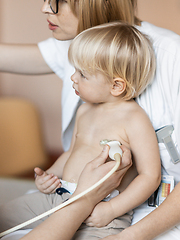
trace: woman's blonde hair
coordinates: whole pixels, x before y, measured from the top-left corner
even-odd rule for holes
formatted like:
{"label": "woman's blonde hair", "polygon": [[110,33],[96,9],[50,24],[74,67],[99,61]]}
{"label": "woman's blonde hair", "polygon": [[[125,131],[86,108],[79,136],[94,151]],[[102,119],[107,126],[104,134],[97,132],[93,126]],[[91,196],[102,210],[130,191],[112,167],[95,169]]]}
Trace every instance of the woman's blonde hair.
{"label": "woman's blonde hair", "polygon": [[152,80],[155,70],[155,57],[151,42],[148,38],[134,27],[128,24],[120,22],[114,22],[112,23],[104,24],[88,29],[76,36],[69,48],[69,60],[72,65],[83,72],[87,72],[91,74],[101,73],[109,79],[122,78],[126,83],[126,88],[124,98],[126,100],[137,97],[147,86]]}
{"label": "woman's blonde hair", "polygon": [[126,22],[132,25],[137,24],[135,25],[139,25],[140,21],[135,15],[136,5],[136,1],[138,0],[68,0],[68,2],[70,6],[73,13],[77,16],[79,20],[78,33],[79,33],[84,30],[97,25],[114,21],[121,21]]}

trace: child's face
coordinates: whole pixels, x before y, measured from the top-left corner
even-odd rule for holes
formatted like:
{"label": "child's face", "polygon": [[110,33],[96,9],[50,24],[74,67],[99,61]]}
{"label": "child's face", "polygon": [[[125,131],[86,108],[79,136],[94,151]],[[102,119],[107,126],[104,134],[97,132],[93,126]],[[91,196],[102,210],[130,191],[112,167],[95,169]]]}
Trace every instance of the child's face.
{"label": "child's face", "polygon": [[73,87],[75,90],[75,92],[83,101],[93,103],[100,103],[107,102],[110,96],[111,83],[106,78],[103,74],[99,73],[95,74],[96,75],[91,75],[85,72],[82,73],[81,71],[77,70],[76,70],[74,74],[71,77],[72,82],[73,80]]}

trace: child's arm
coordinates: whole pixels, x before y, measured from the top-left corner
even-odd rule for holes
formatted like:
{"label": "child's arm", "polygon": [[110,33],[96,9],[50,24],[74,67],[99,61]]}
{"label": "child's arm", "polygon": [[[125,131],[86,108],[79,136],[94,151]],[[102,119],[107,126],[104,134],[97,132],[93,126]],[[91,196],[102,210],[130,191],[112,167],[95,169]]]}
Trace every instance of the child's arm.
{"label": "child's arm", "polygon": [[110,222],[115,218],[124,214],[138,206],[147,200],[160,184],[161,176],[161,165],[160,161],[159,150],[156,136],[153,128],[147,116],[143,113],[138,112],[137,115],[138,117],[133,118],[133,121],[129,120],[128,124],[127,133],[135,164],[138,172],[138,176],[133,180],[125,190],[116,197],[112,199],[108,202],[102,202],[96,206],[90,217],[86,220],[86,224],[90,226],[94,226],[101,227],[106,225]]}
{"label": "child's arm", "polygon": [[[111,204],[115,212],[117,212],[116,216],[120,216],[138,206],[147,200],[158,187],[160,183],[161,179],[161,164],[158,144],[155,132],[153,127],[149,119],[145,113],[142,111],[136,114],[137,116],[133,118],[128,125],[127,129],[127,133],[133,157],[133,163],[135,164],[138,174],[137,176],[121,194],[116,199],[112,199]],[[118,212],[116,208],[115,210],[115,205],[118,206]]]}
{"label": "child's arm", "polygon": [[73,149],[77,131],[77,124],[79,113],[78,115],[79,110],[77,113],[77,115],[74,130],[72,138],[71,143],[70,149],[68,151],[63,153],[55,162],[50,168],[45,171],[37,167],[34,170],[36,175],[35,182],[36,186],[38,189],[40,191],[46,194],[54,193],[56,189],[60,187],[61,185],[60,179],[58,178],[62,178],[63,172],[64,167],[71,154]]}
{"label": "child's arm", "polygon": [[64,166],[70,155],[70,151],[63,153],[49,169],[45,171],[37,167],[34,170],[36,176],[35,178],[35,182],[37,189],[43,193],[47,194],[54,193],[56,189],[60,187],[61,185],[60,179],[62,176]]}

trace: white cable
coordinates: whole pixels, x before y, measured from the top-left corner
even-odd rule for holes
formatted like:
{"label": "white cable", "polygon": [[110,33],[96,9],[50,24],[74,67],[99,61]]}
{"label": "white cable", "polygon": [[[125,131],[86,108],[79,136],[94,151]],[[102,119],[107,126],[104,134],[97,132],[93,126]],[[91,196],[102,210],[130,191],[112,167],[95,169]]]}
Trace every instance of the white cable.
{"label": "white cable", "polygon": [[[59,210],[64,207],[77,200],[94,189],[101,184],[111,176],[118,168],[120,164],[121,157],[122,155],[120,151],[117,152],[117,148],[116,151],[113,155],[113,158],[116,162],[115,166],[101,179],[96,183],[92,186],[81,193],[71,198],[65,202],[49,210],[44,213],[37,216],[25,222],[7,230],[1,233],[0,232],[0,237],[2,237],[6,235],[22,228],[34,222],[39,220],[44,217],[53,213],[58,210]],[[106,143],[107,144],[112,148],[109,149],[113,149],[112,146],[113,143],[113,146],[118,143],[118,147],[121,151],[120,147],[120,143],[117,141],[111,141]],[[111,153],[112,155],[112,150]]]}

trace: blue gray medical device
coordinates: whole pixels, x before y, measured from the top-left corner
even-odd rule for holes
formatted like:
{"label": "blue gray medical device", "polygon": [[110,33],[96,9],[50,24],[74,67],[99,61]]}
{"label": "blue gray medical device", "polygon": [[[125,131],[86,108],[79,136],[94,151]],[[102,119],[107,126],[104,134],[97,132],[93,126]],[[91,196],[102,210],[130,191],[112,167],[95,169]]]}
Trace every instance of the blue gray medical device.
{"label": "blue gray medical device", "polygon": [[[164,143],[169,154],[173,163],[175,164],[179,162],[180,162],[180,157],[178,152],[171,137],[172,133],[174,129],[175,128],[171,125],[168,125],[156,130],[156,135],[159,143]],[[151,207],[155,207],[157,205],[156,200],[159,188],[151,195],[151,196],[148,200],[148,205]]]}
{"label": "blue gray medical device", "polygon": [[180,162],[180,157],[177,150],[171,137],[172,131],[173,133],[174,127],[172,125],[168,125],[166,126],[161,128],[157,130],[156,131],[157,138],[159,143],[164,143],[169,154],[173,163],[175,164],[179,162]]}

